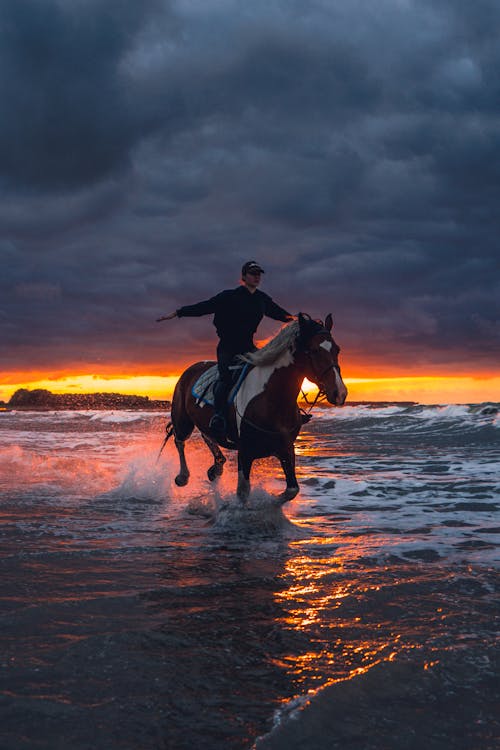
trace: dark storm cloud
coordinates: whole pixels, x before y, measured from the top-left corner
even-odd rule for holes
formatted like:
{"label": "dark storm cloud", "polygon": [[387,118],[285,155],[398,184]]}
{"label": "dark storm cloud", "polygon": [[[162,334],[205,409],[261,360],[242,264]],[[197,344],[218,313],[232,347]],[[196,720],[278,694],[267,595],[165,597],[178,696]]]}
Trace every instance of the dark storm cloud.
{"label": "dark storm cloud", "polygon": [[52,359],[105,362],[158,361],[170,352],[209,355],[212,343],[200,347],[199,340],[213,337],[210,321],[178,321],[161,329],[151,322],[159,314],[237,283],[241,262],[255,256],[268,268],[265,288],[286,307],[323,315],[333,308],[343,350],[373,363],[396,363],[403,371],[446,366],[462,371],[494,365],[498,290],[495,273],[498,254],[500,50],[496,39],[500,10],[495,2],[460,3],[399,0],[362,1],[255,2],[246,6],[230,0],[132,2],[7,0],[2,4],[0,30],[0,152],[2,293],[0,311],[7,368],[22,369],[28,358],[49,367]]}
{"label": "dark storm cloud", "polygon": [[120,72],[120,64],[137,30],[148,18],[155,4],[147,0],[141,3],[91,0],[85,3],[50,0],[4,0],[0,12],[0,51],[2,116],[0,122],[0,157],[3,175],[13,185],[56,187],[76,187],[99,179],[127,164],[130,151],[144,124],[137,120],[133,105],[129,100],[126,77]]}

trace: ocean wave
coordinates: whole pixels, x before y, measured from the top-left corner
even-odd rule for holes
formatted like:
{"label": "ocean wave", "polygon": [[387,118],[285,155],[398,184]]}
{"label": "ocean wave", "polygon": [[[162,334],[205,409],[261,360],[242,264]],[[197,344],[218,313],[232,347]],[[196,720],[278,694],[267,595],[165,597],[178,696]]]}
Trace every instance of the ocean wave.
{"label": "ocean wave", "polygon": [[118,412],[104,413],[94,414],[90,419],[90,421],[98,421],[104,423],[111,423],[115,424],[136,422],[145,419],[146,417],[142,412],[128,412],[124,413]]}
{"label": "ocean wave", "polygon": [[406,412],[408,408],[406,405],[381,405],[367,404],[346,405],[340,408],[326,407],[316,407],[313,411],[314,416],[323,419],[331,418],[334,414],[335,420],[370,419],[382,419],[395,416]]}
{"label": "ocean wave", "polygon": [[374,435],[383,433],[386,440],[395,441],[400,436],[407,440],[418,434],[419,440],[428,437],[434,441],[438,435],[445,441],[455,440],[466,441],[471,435],[475,441],[491,442],[498,433],[500,422],[499,405],[494,403],[468,405],[458,404],[434,405],[422,405],[390,404],[386,405],[358,404],[337,409],[323,407],[313,412],[314,420],[311,424],[325,425],[331,422],[334,431],[349,431]]}
{"label": "ocean wave", "polygon": [[117,410],[100,410],[96,409],[82,410],[52,410],[42,411],[16,410],[15,409],[2,412],[3,418],[16,417],[26,419],[35,419],[41,422],[48,420],[68,421],[72,421],[80,419],[88,421],[111,421],[111,417],[118,421],[134,421],[138,419],[156,419],[159,417],[168,418],[169,412],[158,410],[127,410],[123,409]]}

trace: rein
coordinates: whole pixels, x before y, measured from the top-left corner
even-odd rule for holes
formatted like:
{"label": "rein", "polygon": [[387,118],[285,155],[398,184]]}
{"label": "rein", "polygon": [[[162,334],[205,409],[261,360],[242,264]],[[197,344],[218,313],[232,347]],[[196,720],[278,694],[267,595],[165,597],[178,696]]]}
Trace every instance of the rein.
{"label": "rein", "polygon": [[326,393],[323,389],[319,388],[317,393],[313,402],[310,402],[307,397],[307,393],[301,388],[301,393],[306,404],[310,407],[307,412],[299,406],[301,413],[308,417],[308,421],[312,416],[311,414],[312,410],[317,403],[326,400]]}
{"label": "rein", "polygon": [[[284,432],[291,433],[295,431],[296,427],[290,429],[284,430],[269,430],[265,428],[261,427],[250,420],[239,412],[237,408],[236,402],[234,402],[234,408],[236,413],[240,418],[242,424],[244,422],[254,429],[265,434],[272,435],[280,435]],[[306,415],[308,418],[307,422],[312,417],[309,415]]]}
{"label": "rein", "polygon": [[[305,401],[310,408],[308,411],[299,406],[299,411],[302,417],[302,424],[308,423],[311,419],[313,415],[311,413],[316,404],[326,400],[326,393],[323,389],[319,389],[313,402],[309,401],[305,392],[301,389],[301,393]],[[285,431],[291,434],[296,428],[286,429],[288,430],[269,430],[259,426],[240,413],[237,408],[236,403],[234,403],[235,411],[240,418],[241,422],[245,422],[254,429],[260,432],[270,435],[280,435]]]}
{"label": "rein", "polygon": [[[308,400],[307,396],[302,387],[300,392],[309,408],[307,411],[299,406],[299,411],[302,417],[302,424],[308,423],[312,417],[312,411],[316,404],[326,400],[326,391],[319,385],[317,394],[312,402]],[[257,425],[239,412],[235,401],[234,405],[235,411],[242,423],[245,422],[256,430],[269,435],[277,435],[281,434],[285,431],[291,433],[296,429],[295,427],[287,430],[268,430]],[[317,378],[320,384],[322,379],[331,369],[337,369],[338,366],[333,363],[323,370]],[[304,354],[311,356],[310,350],[304,350]]]}
{"label": "rein", "polygon": [[[338,369],[340,374],[340,369],[336,364],[332,363],[317,376],[318,386],[318,391],[313,402],[308,401],[307,395],[301,386],[301,393],[305,402],[310,407],[308,413],[302,409],[299,410],[308,418],[308,422],[312,417],[311,411],[317,403],[326,400],[326,392],[321,385],[322,379],[331,369]],[[313,370],[312,364],[311,351],[309,350],[304,350],[304,353],[311,358],[311,366]]]}

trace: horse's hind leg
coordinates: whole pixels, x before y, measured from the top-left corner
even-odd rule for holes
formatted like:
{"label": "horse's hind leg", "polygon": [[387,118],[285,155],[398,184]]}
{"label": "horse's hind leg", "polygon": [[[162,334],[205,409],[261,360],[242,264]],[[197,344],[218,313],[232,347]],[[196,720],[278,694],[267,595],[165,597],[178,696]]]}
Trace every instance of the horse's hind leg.
{"label": "horse's hind leg", "polygon": [[218,477],[222,475],[224,466],[226,459],[219,447],[218,444],[203,433],[202,432],[202,437],[212,453],[214,460],[214,464],[208,469],[207,474],[210,481],[214,481]]}
{"label": "horse's hind leg", "polygon": [[175,438],[175,444],[179,455],[180,463],[180,470],[179,474],[175,477],[175,481],[176,485],[180,486],[184,486],[188,483],[190,474],[185,457],[185,441]]}
{"label": "horse's hind leg", "polygon": [[180,416],[172,411],[172,418],[174,429],[174,441],[178,452],[180,463],[180,469],[179,473],[175,478],[176,485],[180,486],[184,486],[188,483],[190,474],[185,457],[185,443],[192,433],[194,425],[190,419],[185,414]]}

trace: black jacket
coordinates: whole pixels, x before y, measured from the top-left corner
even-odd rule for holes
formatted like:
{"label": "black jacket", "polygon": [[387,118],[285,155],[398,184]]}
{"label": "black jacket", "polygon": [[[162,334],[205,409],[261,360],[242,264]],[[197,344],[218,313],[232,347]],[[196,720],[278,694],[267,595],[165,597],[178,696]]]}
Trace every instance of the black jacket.
{"label": "black jacket", "polygon": [[279,321],[286,322],[291,319],[291,315],[285,310],[275,303],[270,296],[257,289],[252,293],[243,285],[234,289],[226,290],[207,300],[193,305],[184,306],[176,310],[178,317],[196,317],[214,313],[213,323],[216,328],[222,348],[234,354],[246,352],[254,349],[253,336],[262,318],[266,316]]}

